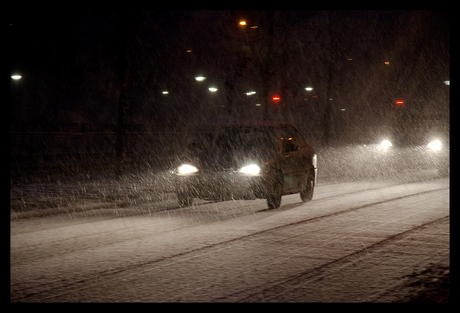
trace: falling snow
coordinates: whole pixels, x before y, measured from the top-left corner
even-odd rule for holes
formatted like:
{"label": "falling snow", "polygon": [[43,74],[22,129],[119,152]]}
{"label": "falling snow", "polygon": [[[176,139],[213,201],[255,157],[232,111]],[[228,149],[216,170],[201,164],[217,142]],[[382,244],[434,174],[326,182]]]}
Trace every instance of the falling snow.
{"label": "falling snow", "polygon": [[[449,241],[450,61],[449,14],[442,11],[131,11],[76,12],[63,16],[45,13],[32,15],[17,11],[11,14],[8,35],[10,67],[10,301],[20,302],[449,302]],[[280,209],[269,210],[265,199],[220,201],[196,199],[190,207],[180,207],[174,175],[178,162],[197,150],[208,153],[218,125],[231,122],[270,120],[291,123],[297,127],[317,153],[318,175],[312,202],[303,203],[298,193],[283,196]],[[250,139],[229,136],[219,146],[242,145],[249,150],[266,144],[265,132]]]}

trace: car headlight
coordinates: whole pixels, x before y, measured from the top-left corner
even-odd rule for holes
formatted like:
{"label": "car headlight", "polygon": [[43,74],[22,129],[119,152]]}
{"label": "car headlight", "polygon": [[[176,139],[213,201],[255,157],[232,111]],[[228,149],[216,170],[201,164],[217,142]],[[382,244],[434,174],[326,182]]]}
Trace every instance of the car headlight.
{"label": "car headlight", "polygon": [[178,173],[181,174],[187,174],[196,172],[199,170],[194,166],[186,164],[184,164],[179,167],[178,168]]}
{"label": "car headlight", "polygon": [[385,149],[392,146],[392,143],[391,142],[387,140],[383,140],[380,145],[381,147]]}
{"label": "car headlight", "polygon": [[426,146],[432,150],[437,151],[439,151],[441,149],[442,145],[441,141],[437,140],[433,140],[435,141],[432,141]]}
{"label": "car headlight", "polygon": [[259,166],[255,164],[250,164],[252,165],[245,166],[240,169],[240,172],[246,174],[250,174],[254,175],[259,174],[261,170]]}

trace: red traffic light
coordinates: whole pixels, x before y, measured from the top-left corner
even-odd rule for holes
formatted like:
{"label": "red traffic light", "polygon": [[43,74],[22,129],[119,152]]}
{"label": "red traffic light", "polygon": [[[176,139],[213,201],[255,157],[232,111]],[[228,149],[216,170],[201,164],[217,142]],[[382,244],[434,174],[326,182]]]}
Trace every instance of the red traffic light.
{"label": "red traffic light", "polygon": [[403,102],[405,101],[400,100],[396,101],[397,106],[398,105],[401,105],[405,103]]}
{"label": "red traffic light", "polygon": [[273,96],[272,99],[274,102],[279,102],[281,99],[281,97],[279,96]]}

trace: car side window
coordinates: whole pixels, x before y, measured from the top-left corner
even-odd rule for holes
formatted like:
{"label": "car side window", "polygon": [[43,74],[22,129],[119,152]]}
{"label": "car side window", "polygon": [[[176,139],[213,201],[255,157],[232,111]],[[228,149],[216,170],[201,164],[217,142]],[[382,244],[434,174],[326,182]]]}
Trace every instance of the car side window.
{"label": "car side window", "polygon": [[285,152],[290,152],[298,150],[306,145],[306,142],[302,135],[294,128],[291,126],[286,126],[281,128],[281,138],[283,150]]}
{"label": "car side window", "polygon": [[306,141],[302,135],[298,130],[291,126],[290,127],[291,131],[293,135],[293,139],[295,144],[299,149],[305,147],[307,143],[306,142]]}
{"label": "car side window", "polygon": [[283,151],[284,152],[290,152],[298,150],[298,146],[295,143],[294,132],[293,134],[292,130],[287,126],[281,128],[281,140]]}

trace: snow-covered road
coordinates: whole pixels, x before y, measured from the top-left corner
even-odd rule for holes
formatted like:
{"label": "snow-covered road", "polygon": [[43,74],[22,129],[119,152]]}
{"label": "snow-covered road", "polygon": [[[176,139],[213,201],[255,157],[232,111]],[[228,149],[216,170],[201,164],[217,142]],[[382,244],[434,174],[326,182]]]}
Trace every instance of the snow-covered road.
{"label": "snow-covered road", "polygon": [[11,220],[11,302],[199,302],[274,301],[317,302],[394,301],[398,299],[405,277],[418,268],[434,262],[449,265],[449,182],[447,178],[412,179],[409,175],[407,179],[389,179],[317,185],[313,202],[303,204],[298,195],[284,196],[280,209],[268,211],[265,200],[200,203],[190,208],[163,210],[152,210],[156,203],[144,203],[124,210],[136,213],[119,216],[119,209],[110,208],[56,215],[34,219]]}

